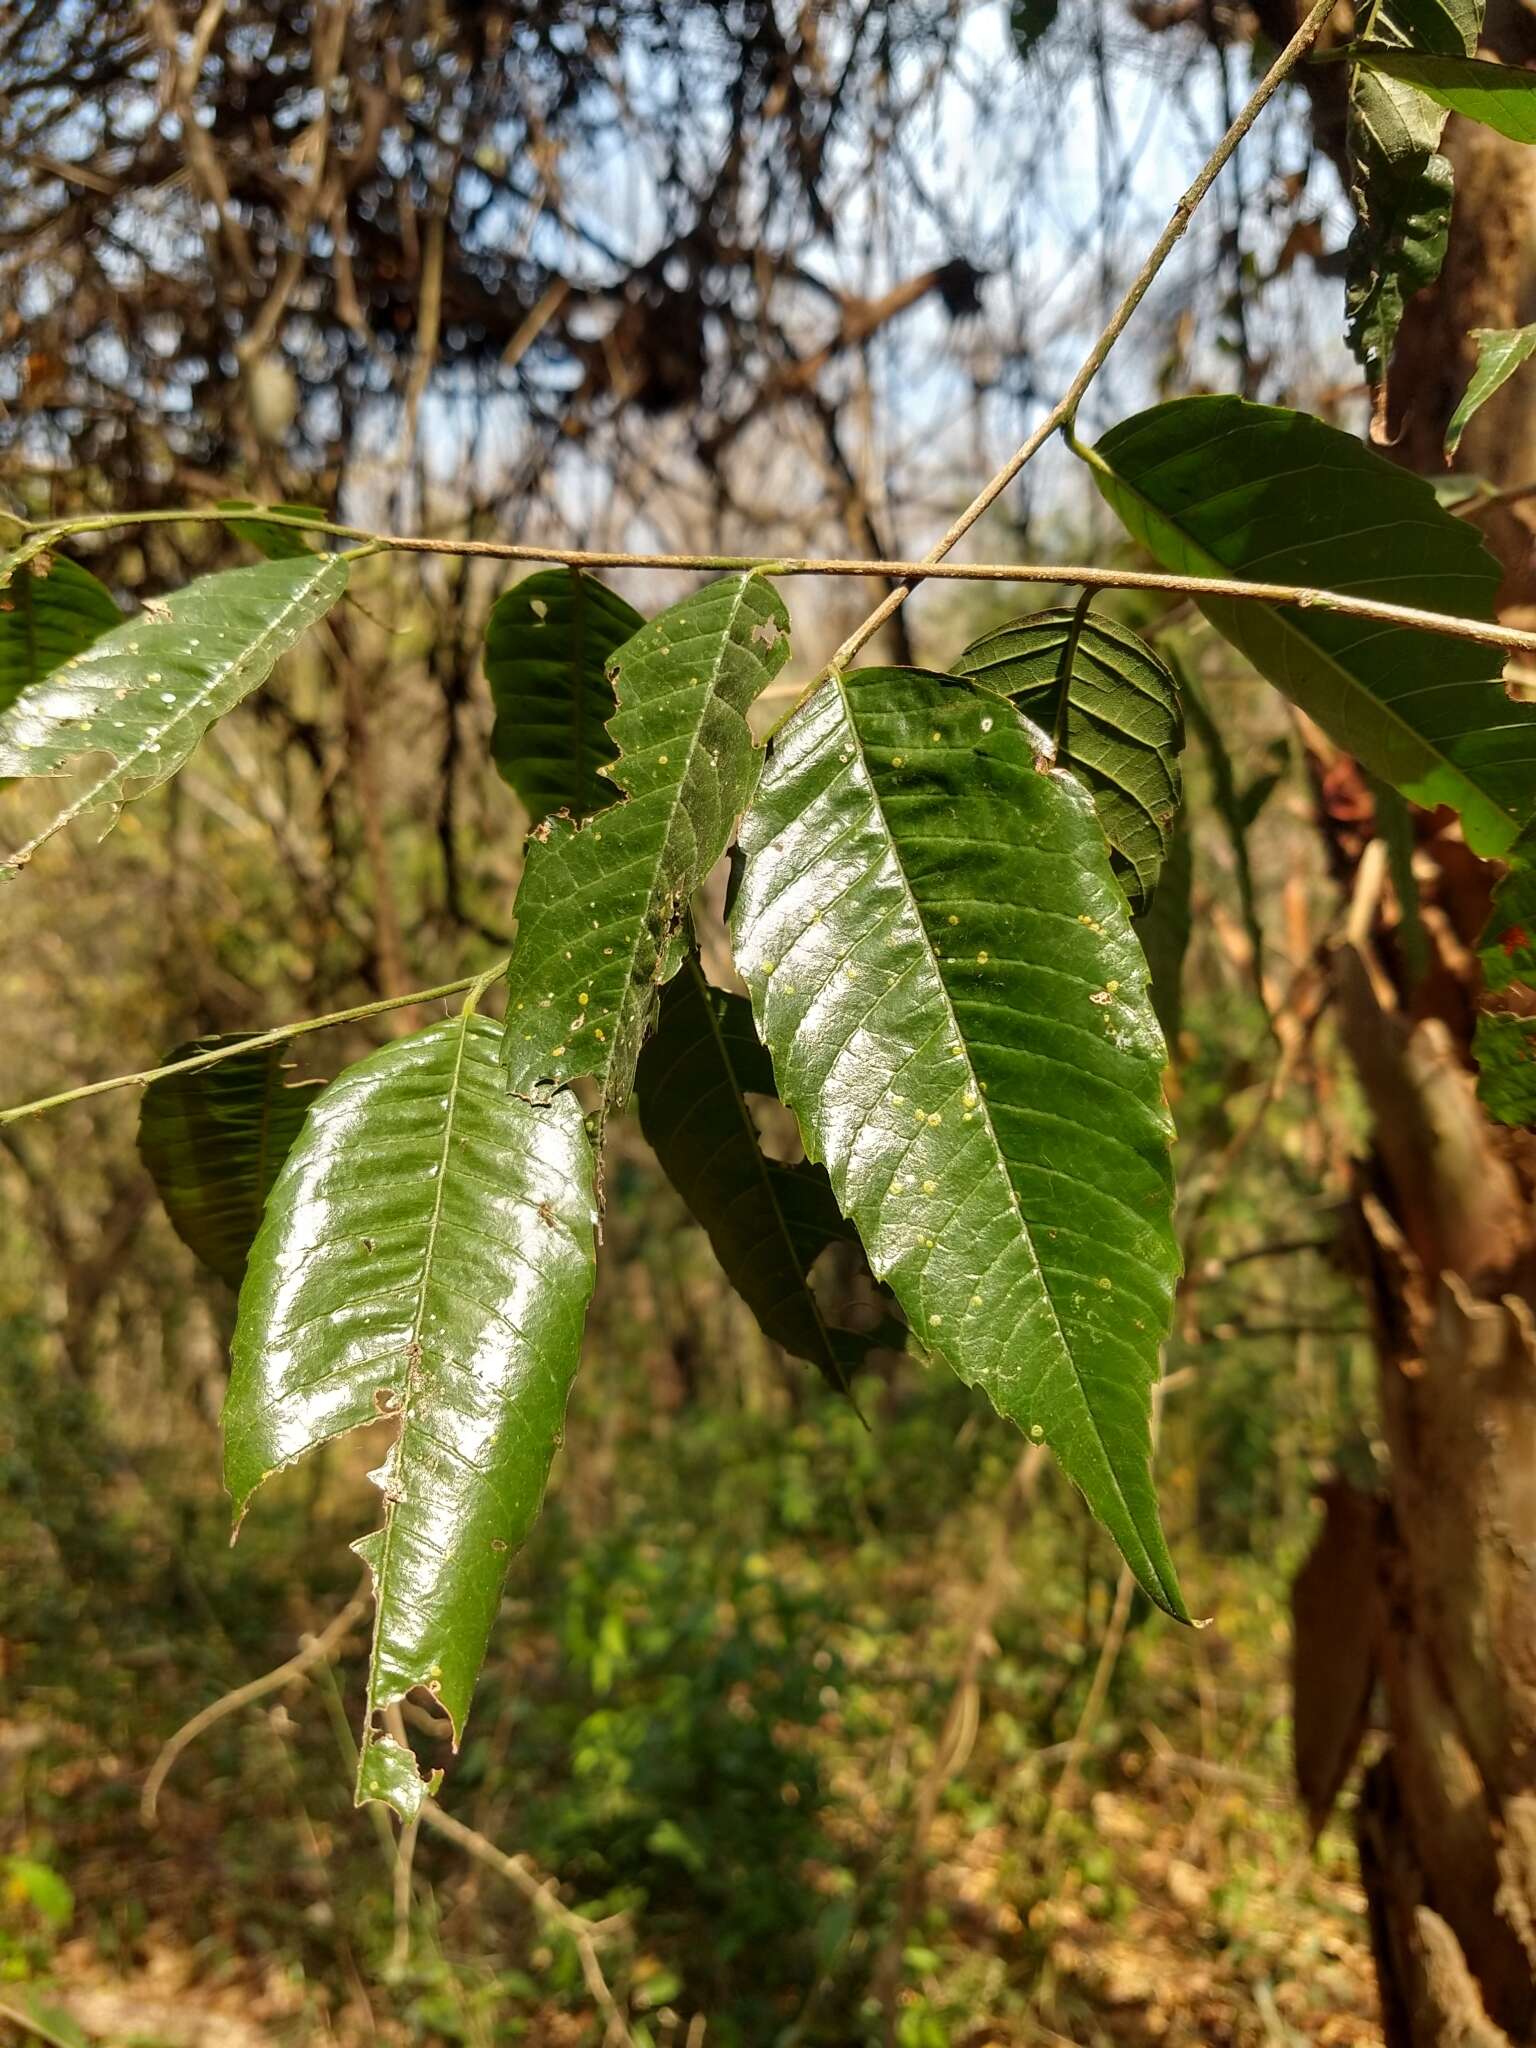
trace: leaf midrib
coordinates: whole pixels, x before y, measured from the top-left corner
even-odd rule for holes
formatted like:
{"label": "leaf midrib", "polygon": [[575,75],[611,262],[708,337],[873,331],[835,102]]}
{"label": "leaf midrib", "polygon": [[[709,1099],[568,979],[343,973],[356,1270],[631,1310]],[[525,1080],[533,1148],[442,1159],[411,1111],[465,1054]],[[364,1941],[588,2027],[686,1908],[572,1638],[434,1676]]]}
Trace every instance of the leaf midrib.
{"label": "leaf midrib", "polygon": [[[149,728],[131,753],[116,758],[112,767],[81,793],[37,836],[10,858],[14,862],[33,851],[80,815],[116,783],[124,783],[136,764],[151,752],[151,742],[158,742],[189,720],[243,667],[249,664],[279,632],[293,612],[301,608],[330,569],[333,557],[317,557],[317,570],[303,586],[295,590],[279,612],[267,621],[258,637],[244,644],[230,661],[208,678],[196,695],[184,702],[162,725]],[[187,753],[202,734],[195,732]],[[67,773],[67,766],[54,772]]]}
{"label": "leaf midrib", "polygon": [[[964,1047],[964,1062],[984,1128],[995,1155],[1005,1168],[1008,1184],[1016,1202],[1023,1203],[1010,1160],[997,1135],[988,1098],[972,1060],[967,1037],[959,1023],[936,949],[896,848],[897,843],[888,821],[841,673],[833,673],[848,727],[859,752],[870,802],[889,848],[904,898],[920,932],[927,961],[953,1035],[951,1043]],[[1121,1486],[1118,1470],[1102,1433],[1036,1247],[1033,1234],[1020,1206],[1016,1211],[1019,1233],[1050,1313],[1059,1348],[1080,1399],[1117,1500],[1130,1529],[1138,1530],[1137,1517]],[[1143,1558],[1149,1572],[1161,1583],[1161,1577],[1142,1543]],[[926,1332],[919,1332],[920,1341],[928,1343]],[[944,1354],[945,1346],[937,1345],[932,1347]]]}

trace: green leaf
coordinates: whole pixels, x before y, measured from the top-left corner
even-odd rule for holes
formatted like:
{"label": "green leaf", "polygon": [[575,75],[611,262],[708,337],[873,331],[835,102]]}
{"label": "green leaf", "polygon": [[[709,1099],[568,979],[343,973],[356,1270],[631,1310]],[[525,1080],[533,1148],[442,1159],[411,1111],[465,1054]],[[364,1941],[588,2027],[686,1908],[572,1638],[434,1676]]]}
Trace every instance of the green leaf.
{"label": "green leaf", "polygon": [[1536,987],[1536,825],[1528,827],[1509,853],[1509,871],[1494,890],[1488,921],[1480,939],[1480,956],[1487,988],[1499,993],[1521,982]]}
{"label": "green leaf", "polygon": [[122,615],[110,592],[89,571],[62,557],[40,554],[0,587],[0,713],[10,706],[23,690],[34,686],[121,621]]}
{"label": "green leaf", "polygon": [[771,1060],[757,1037],[747,999],[711,987],[692,953],[661,997],[657,1029],[642,1051],[636,1075],[641,1130],[694,1218],[704,1228],[724,1272],[770,1339],[818,1368],[829,1383],[843,1392],[873,1343],[889,1342],[889,1332],[861,1336],[830,1326],[807,1277],[817,1260],[833,1243],[858,1243],[856,1234],[840,1213],[825,1169],[806,1161],[794,1165],[770,1158],[763,1149],[748,1097],[775,1093]]}
{"label": "green leaf", "polygon": [[661,615],[627,642],[612,665],[618,707],[609,728],[619,754],[605,772],[626,796],[580,825],[558,818],[533,833],[516,905],[518,928],[508,972],[509,993],[503,1055],[512,1089],[536,1101],[578,1076],[593,1075],[601,1085],[604,1114],[626,1102],[659,989],[677,969],[688,902],[728,845],[734,823],[755,789],[763,759],[746,723],[749,707],[788,659],[788,618],[775,590],[748,574],[713,583]]}
{"label": "green leaf", "polygon": [[1155,889],[1183,794],[1178,758],[1185,735],[1175,678],[1139,635],[1107,618],[1066,608],[1041,612],[1013,621],[973,642],[953,665],[955,674],[1010,699],[1041,736],[1040,745],[1087,784],[1134,911],[1144,908]]}
{"label": "green leaf", "polygon": [[618,751],[606,728],[616,704],[607,669],[613,656],[645,623],[629,603],[589,575],[563,567],[531,575],[503,594],[492,609],[486,628],[485,669],[496,712],[490,747],[498,771],[537,821],[560,809],[582,818],[612,800],[613,790],[603,773]]}
{"label": "green leaf", "polygon": [[[310,556],[314,553],[307,538],[295,528],[274,522],[270,518],[231,516],[226,522],[230,530],[255,548],[268,560],[292,560]],[[308,521],[325,522],[328,516],[324,509],[307,504],[283,502],[263,507],[250,500],[229,500],[219,502],[218,511],[234,515],[250,513],[273,512]]]}
{"label": "green leaf", "polygon": [[1366,45],[1350,50],[1357,66],[1412,86],[1440,106],[1490,128],[1519,144],[1536,144],[1536,71],[1482,61],[1471,55],[1438,55]]}
{"label": "green leaf", "polygon": [[1162,1077],[1166,1050],[1148,999],[1147,971],[1089,794],[1071,774],[1036,767],[1037,735],[1003,702],[949,677],[875,668],[823,686],[781,731],[742,835],[744,870],[735,916],[736,949],[784,1102],[796,1112],[809,1151],[825,1160],[840,1207],[856,1224],[876,1277],[889,1283],[917,1338],[1021,1427],[1046,1438],[1158,1604],[1184,1615],[1149,1476],[1149,1403],[1179,1267]]}
{"label": "green leaf", "polygon": [[1032,58],[1039,43],[1055,24],[1059,11],[1059,0],[1012,0],[1009,17],[1011,35],[1018,54],[1026,63]]}
{"label": "green leaf", "polygon": [[[1345,434],[1308,415],[1225,397],[1176,399],[1112,428],[1089,455],[1103,493],[1132,534],[1172,571],[1327,588],[1477,619],[1492,619],[1500,571],[1471,524],[1442,511],[1429,487]],[[1428,809],[1444,802],[1459,811],[1474,851],[1496,855],[1536,810],[1536,712],[1505,694],[1498,656],[1474,644],[1324,610],[1205,598],[1199,604],[1212,625],[1361,764]]]}
{"label": "green leaf", "polygon": [[1183,971],[1192,931],[1192,837],[1185,812],[1175,821],[1157,893],[1149,907],[1133,920],[1133,929],[1145,955],[1149,976],[1149,999],[1171,1053],[1176,1057],[1183,1018]]}
{"label": "green leaf", "polygon": [[[1384,382],[1407,300],[1438,277],[1446,251],[1454,180],[1451,164],[1439,151],[1445,111],[1412,84],[1357,62],[1350,79],[1348,127],[1352,198],[1358,218],[1347,252],[1346,293],[1349,344],[1375,387]],[[1361,40],[1384,54],[1394,49],[1438,56],[1466,57],[1476,46],[1483,0],[1374,0],[1360,20]]]}
{"label": "green leaf", "polygon": [[[285,1047],[265,1046],[193,1072],[171,1075],[148,1085],[139,1110],[138,1148],[177,1233],[202,1262],[238,1289],[268,1192],[301,1127],[319,1081],[288,1085]],[[181,1045],[168,1056],[167,1065],[240,1041],[249,1034],[207,1036]]]}
{"label": "green leaf", "polygon": [[[1244,926],[1251,950],[1254,987],[1261,1005],[1265,1003],[1263,980],[1264,935],[1259,914],[1248,844],[1248,832],[1279,779],[1278,770],[1261,776],[1245,791],[1240,791],[1234,765],[1219,726],[1188,669],[1175,659],[1174,670],[1190,724],[1204,753],[1210,774],[1213,806],[1226,831],[1231,850]],[[1154,1004],[1158,999],[1154,968]]]}
{"label": "green leaf", "polygon": [[1478,1095],[1489,1114],[1502,1123],[1517,1126],[1536,1125],[1536,1016],[1484,1011],[1477,1016],[1472,1050],[1478,1069]]}
{"label": "green leaf", "polygon": [[57,775],[86,768],[70,802],[3,865],[18,869],[54,833],[96,806],[118,807],[164,783],[181,767],[207,728],[267,678],[276,662],[339,598],[347,585],[347,564],[342,558],[310,556],[301,561],[266,562],[201,578],[115,627],[0,714],[0,776]]}
{"label": "green leaf", "polygon": [[449,1713],[459,1739],[511,1556],[534,1523],[563,1422],[594,1273],[592,1161],[579,1107],[569,1093],[538,1109],[508,1093],[497,1060],[498,1027],[467,1011],[379,1050],[348,1070],[317,1099],[268,1199],[241,1293],[225,1422],[225,1475],[238,1523],[259,1483],[322,1442],[384,1416],[398,1417],[399,1432],[376,1478],[386,1498],[383,1528],[355,1545],[374,1573],[377,1610],[357,1796],[384,1798],[408,1818],[426,1790],[406,1752],[379,1738],[378,1715],[420,1685]]}
{"label": "green leaf", "polygon": [[[1445,443],[1446,461],[1454,459],[1466,428],[1473,416],[1536,351],[1536,323],[1517,330],[1473,329],[1470,338],[1477,344],[1477,360],[1473,375],[1448,425]],[[1536,84],[1536,72],[1531,77]]]}

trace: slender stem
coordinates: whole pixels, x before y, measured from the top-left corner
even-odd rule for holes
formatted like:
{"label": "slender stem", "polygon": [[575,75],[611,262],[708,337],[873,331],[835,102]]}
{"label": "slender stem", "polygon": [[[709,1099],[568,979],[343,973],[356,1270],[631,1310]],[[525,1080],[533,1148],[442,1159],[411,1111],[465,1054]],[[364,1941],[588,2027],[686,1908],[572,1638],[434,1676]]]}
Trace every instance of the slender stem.
{"label": "slender stem", "polygon": [[1220,173],[1282,83],[1319,36],[1338,0],[1317,0],[1177,204],[1158,239],[1058,403],[952,523],[932,549],[921,571],[891,592],[839,648],[827,672],[843,667],[899,608],[916,586],[976,523],[1054,433],[1073,422],[1082,399]]}
{"label": "slender stem", "polygon": [[[908,588],[925,579],[1066,586],[1087,590],[1122,589],[1294,605],[1324,610],[1527,653],[1536,653],[1536,632],[1315,587],[1079,564],[950,562],[932,556],[919,559],[828,557],[759,557],[750,555],[582,550],[555,546],[381,534],[364,536],[356,555],[401,552],[476,556],[525,563],[553,563],[580,569],[619,568],[752,573],[774,577],[811,576],[904,579]],[[177,520],[199,521],[229,516],[189,510],[164,513],[110,515],[32,530],[57,540],[63,533]],[[244,516],[348,538],[359,538],[361,529],[300,519],[264,509]],[[847,642],[831,666],[842,666],[852,644]]]}
{"label": "slender stem", "polygon": [[471,990],[477,995],[507,967],[505,957],[488,969],[444,984],[382,999],[313,1018],[292,1022],[186,1059],[148,1070],[111,1077],[0,1111],[0,1128],[40,1112],[130,1086],[146,1085],[173,1075],[204,1069],[232,1057],[278,1045],[298,1036]]}

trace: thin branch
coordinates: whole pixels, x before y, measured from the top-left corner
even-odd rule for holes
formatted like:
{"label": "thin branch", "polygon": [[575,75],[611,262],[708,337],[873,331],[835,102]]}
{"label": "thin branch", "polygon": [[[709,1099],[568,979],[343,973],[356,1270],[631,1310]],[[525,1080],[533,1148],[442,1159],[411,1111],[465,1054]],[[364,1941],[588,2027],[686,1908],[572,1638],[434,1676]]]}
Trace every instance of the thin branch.
{"label": "thin branch", "polygon": [[[552,563],[578,568],[757,573],[768,577],[817,576],[890,579],[899,585],[890,596],[903,598],[921,580],[972,581],[1154,591],[1175,595],[1250,601],[1326,611],[1529,654],[1536,653],[1536,632],[1317,587],[1076,564],[948,562],[931,555],[920,560],[587,550],[548,545],[388,534],[261,509],[262,522],[355,541],[361,553],[406,552],[484,558],[533,564]],[[158,523],[226,521],[229,515],[199,507],[166,512],[103,515],[27,528],[29,538],[47,545],[73,534]],[[836,664],[852,656],[875,628],[840,648]],[[890,614],[881,606],[880,623]]]}
{"label": "thin branch", "polygon": [[1178,203],[1158,239],[1057,405],[996,473],[939,539],[919,575],[891,592],[836,652],[827,673],[836,672],[867,643],[922,579],[978,521],[1039,450],[1060,428],[1072,426],[1078,406],[1220,173],[1282,83],[1315,42],[1332,13],[1338,0],[1317,0]]}
{"label": "thin branch", "polygon": [[256,1679],[222,1695],[181,1726],[163,1745],[145,1780],[140,1799],[140,1817],[145,1827],[156,1825],[159,1794],[172,1768],[183,1751],[220,1720],[304,1675],[316,1664],[334,1656],[351,1628],[367,1611],[372,1601],[371,1578],[366,1574],[356,1593],[319,1635],[301,1637],[301,1648],[293,1657]]}
{"label": "thin branch", "polygon": [[487,970],[430,988],[385,998],[310,1019],[295,1021],[183,1060],[139,1072],[115,1076],[0,1111],[0,1128],[43,1111],[130,1086],[146,1085],[173,1075],[209,1067],[229,1058],[281,1044],[294,1037],[406,1007],[448,997],[487,985],[506,969],[505,957]]}

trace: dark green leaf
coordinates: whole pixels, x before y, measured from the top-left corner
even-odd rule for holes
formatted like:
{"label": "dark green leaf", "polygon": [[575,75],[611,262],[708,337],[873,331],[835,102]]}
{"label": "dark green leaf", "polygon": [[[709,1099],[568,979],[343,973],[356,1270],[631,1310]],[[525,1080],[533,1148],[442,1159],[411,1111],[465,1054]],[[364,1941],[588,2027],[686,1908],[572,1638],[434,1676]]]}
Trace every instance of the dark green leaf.
{"label": "dark green leaf", "polygon": [[1517,1126],[1536,1125],[1536,1017],[1500,1012],[1482,1012],[1477,1017],[1472,1051],[1478,1067],[1478,1095],[1489,1114],[1502,1123]]}
{"label": "dark green leaf", "polygon": [[1148,999],[1147,971],[1089,794],[1070,773],[1036,767],[1037,737],[1006,703],[948,677],[877,668],[826,684],[780,733],[741,838],[745,861],[735,920],[737,955],[780,1088],[865,1245],[876,1278],[889,1282],[917,1338],[1023,1428],[1048,1440],[1157,1603],[1183,1615],[1149,1472],[1149,1400],[1177,1277],[1162,1038]]}
{"label": "dark green leaf", "polygon": [[1520,982],[1536,988],[1536,825],[1527,828],[1509,854],[1509,871],[1494,891],[1488,921],[1480,940],[1480,953],[1486,986],[1499,993]]}
{"label": "dark green leaf", "polygon": [[[1517,329],[1509,330],[1474,329],[1470,337],[1477,345],[1477,362],[1472,378],[1448,425],[1445,443],[1447,461],[1454,458],[1466,428],[1473,416],[1536,351],[1536,324]],[[1536,73],[1527,74],[1536,82]]]}
{"label": "dark green leaf", "polygon": [[[1438,150],[1445,111],[1412,84],[1357,64],[1350,79],[1348,139],[1357,224],[1349,244],[1346,280],[1349,343],[1374,386],[1384,382],[1407,300],[1438,277],[1446,250],[1454,179],[1451,164]],[[1361,38],[1384,53],[1395,50],[1464,58],[1475,48],[1483,0],[1373,0],[1360,19]]]}
{"label": "dark green leaf", "polygon": [[580,819],[612,800],[614,789],[603,773],[618,751],[606,727],[616,705],[607,670],[612,657],[645,624],[639,612],[590,575],[563,568],[533,574],[502,595],[493,608],[486,628],[485,669],[496,713],[490,746],[497,769],[537,821],[562,808]]}
{"label": "dark green leaf", "polygon": [[122,615],[109,591],[88,571],[65,558],[43,554],[36,557],[0,588],[0,713],[25,690],[37,684],[120,622]]}
{"label": "dark green leaf", "polygon": [[497,1060],[498,1027],[467,1012],[372,1053],[319,1096],[270,1195],[241,1293],[225,1422],[225,1473],[238,1521],[259,1483],[328,1439],[382,1417],[398,1417],[399,1432],[377,1476],[386,1502],[383,1528],[355,1546],[373,1570],[377,1607],[358,1798],[383,1797],[409,1818],[426,1790],[407,1751],[380,1737],[376,1717],[419,1685],[434,1693],[460,1736],[510,1557],[534,1523],[561,1430],[595,1269],[592,1162],[579,1107],[569,1092],[537,1109],[507,1091]]}
{"label": "dark green leaf", "polygon": [[512,1089],[533,1100],[582,1074],[600,1081],[605,1112],[627,1101],[658,991],[680,963],[682,929],[691,897],[725,850],[736,818],[753,794],[762,763],[745,715],[788,656],[788,615],[772,586],[749,574],[714,583],[667,611],[627,642],[613,666],[618,708],[609,726],[619,754],[606,772],[626,796],[580,825],[559,818],[534,833],[516,905],[518,928],[508,974],[509,994],[503,1055]]}
{"label": "dark green leaf", "polygon": [[[230,530],[270,560],[292,560],[310,555],[314,552],[308,539],[296,528],[257,516],[230,516],[226,522]],[[328,516],[322,508],[300,503],[282,502],[264,507],[247,500],[221,501],[218,510],[234,515],[273,512],[308,521],[325,522]]]}
{"label": "dark green leaf", "polygon": [[[177,1233],[204,1264],[238,1288],[269,1190],[298,1134],[319,1082],[287,1084],[284,1047],[266,1046],[192,1072],[168,1076],[149,1085],[140,1104],[138,1148]],[[245,1034],[205,1037],[179,1046],[168,1058],[167,1065],[240,1041]]]}
{"label": "dark green leaf", "polygon": [[[1492,619],[1500,571],[1471,524],[1442,511],[1428,486],[1343,433],[1307,415],[1230,398],[1191,398],[1160,405],[1113,428],[1090,454],[1103,493],[1129,529],[1165,565],[1180,572],[1320,587],[1478,619]],[[1459,810],[1473,850],[1492,855],[1507,847],[1536,807],[1536,711],[1505,694],[1498,657],[1473,643],[1359,619],[1334,611],[1208,598],[1200,606],[1216,629],[1364,766],[1428,809],[1444,802]]]}
{"label": "dark green leaf", "polygon": [[1372,776],[1369,781],[1375,806],[1376,829],[1386,848],[1389,872],[1398,908],[1397,940],[1409,989],[1416,989],[1431,965],[1431,947],[1423,919],[1419,888],[1413,869],[1415,838],[1411,808],[1391,786]]}
{"label": "dark green leaf", "polygon": [[1350,52],[1359,66],[1410,85],[1441,107],[1489,127],[1520,144],[1536,144],[1536,72],[1482,61],[1467,55],[1430,55],[1408,50],[1361,46]]}
{"label": "dark green leaf", "polygon": [[72,800],[5,865],[18,868],[53,833],[96,807],[116,807],[157,787],[177,772],[209,726],[264,681],[279,658],[337,601],[347,585],[347,563],[339,558],[310,556],[301,561],[266,562],[201,578],[115,627],[0,714],[0,776],[49,776],[85,769]]}
{"label": "dark green leaf", "polygon": [[1041,735],[1042,746],[1087,784],[1134,911],[1144,908],[1156,886],[1183,794],[1178,758],[1185,737],[1176,684],[1164,663],[1137,634],[1109,619],[1067,608],[1046,611],[1013,621],[973,642],[954,663],[954,673],[1010,699]]}
{"label": "dark green leaf", "polygon": [[1192,929],[1192,838],[1185,813],[1175,821],[1157,893],[1149,907],[1134,920],[1133,928],[1145,955],[1150,979],[1149,998],[1168,1046],[1176,1058],[1183,1017],[1183,971]]}
{"label": "dark green leaf", "polygon": [[807,1276],[832,1243],[857,1243],[856,1234],[840,1213],[825,1169],[807,1161],[790,1165],[765,1154],[747,1096],[774,1094],[771,1060],[757,1037],[747,999],[708,985],[697,957],[690,955],[661,998],[656,1034],[645,1044],[636,1073],[641,1130],[695,1219],[704,1228],[723,1270],[771,1340],[817,1367],[829,1383],[843,1391],[873,1342],[890,1341],[886,1331],[862,1337],[829,1324]]}

